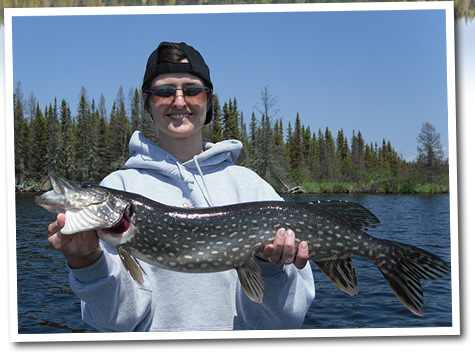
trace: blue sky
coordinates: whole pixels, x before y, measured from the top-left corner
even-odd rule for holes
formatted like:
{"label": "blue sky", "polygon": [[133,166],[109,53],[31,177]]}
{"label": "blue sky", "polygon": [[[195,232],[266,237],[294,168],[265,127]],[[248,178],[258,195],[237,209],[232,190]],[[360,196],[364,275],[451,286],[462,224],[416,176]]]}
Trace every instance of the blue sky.
{"label": "blue sky", "polygon": [[282,13],[175,14],[159,15],[61,16],[13,17],[13,55],[14,83],[20,81],[25,100],[32,91],[43,108],[57,97],[59,103],[64,97],[75,114],[81,87],[86,87],[89,98],[98,101],[103,92],[109,112],[121,84],[126,95],[130,88],[140,87],[147,58],[161,41],[185,41],[200,51],[210,67],[212,79],[221,104],[235,97],[247,123],[259,104],[261,90],[267,85],[271,94],[277,98],[277,118],[283,117],[285,128],[289,121],[294,123],[297,111],[303,123],[315,132],[328,126],[334,135],[342,128],[349,139],[354,131],[361,130],[365,141],[381,144],[383,137],[406,159],[410,160],[416,156],[417,136],[424,121],[434,124],[441,137],[443,146],[448,148],[445,11],[441,10],[408,10],[401,11],[286,12]]}

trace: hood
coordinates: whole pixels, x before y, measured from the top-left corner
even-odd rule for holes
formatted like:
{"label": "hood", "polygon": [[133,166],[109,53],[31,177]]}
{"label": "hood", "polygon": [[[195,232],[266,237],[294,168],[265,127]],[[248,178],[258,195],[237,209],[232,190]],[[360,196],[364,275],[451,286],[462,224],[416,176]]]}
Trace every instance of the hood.
{"label": "hood", "polygon": [[177,165],[180,165],[191,171],[197,171],[200,167],[204,173],[220,168],[222,163],[234,164],[238,157],[242,148],[242,143],[237,140],[228,140],[216,143],[211,143],[203,142],[203,148],[204,152],[198,155],[193,159],[183,163],[179,161],[172,155],[155,144],[143,136],[142,132],[136,131],[132,136],[129,145],[129,151],[131,156],[125,164],[126,168],[155,170],[160,171],[167,175],[172,171],[177,169]]}
{"label": "hood", "polygon": [[135,169],[146,170],[155,175],[161,175],[166,178],[169,183],[179,187],[191,200],[196,201],[197,205],[202,205],[202,203],[197,204],[204,198],[208,206],[213,206],[206,184],[205,175],[222,170],[226,167],[234,164],[238,157],[242,148],[242,143],[237,140],[228,140],[216,143],[203,143],[203,152],[187,162],[182,163],[172,155],[155,144],[143,136],[142,132],[136,131],[132,136],[129,145],[130,157],[124,166],[128,169]]}

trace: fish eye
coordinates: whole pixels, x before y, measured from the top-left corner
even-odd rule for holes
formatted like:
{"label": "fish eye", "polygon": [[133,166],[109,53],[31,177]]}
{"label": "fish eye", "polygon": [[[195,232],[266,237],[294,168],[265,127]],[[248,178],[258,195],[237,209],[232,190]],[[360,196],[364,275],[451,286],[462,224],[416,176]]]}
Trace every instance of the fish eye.
{"label": "fish eye", "polygon": [[91,183],[83,182],[85,183],[81,183],[80,188],[82,188],[86,189],[91,187],[92,185]]}

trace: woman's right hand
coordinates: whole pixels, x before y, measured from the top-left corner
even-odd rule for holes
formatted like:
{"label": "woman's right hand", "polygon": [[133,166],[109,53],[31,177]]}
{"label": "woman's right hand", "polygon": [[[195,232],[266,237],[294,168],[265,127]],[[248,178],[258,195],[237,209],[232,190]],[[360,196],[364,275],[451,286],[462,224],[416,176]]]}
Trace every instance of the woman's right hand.
{"label": "woman's right hand", "polygon": [[65,224],[66,218],[65,214],[61,213],[57,215],[57,220],[49,225],[48,230],[48,241],[51,246],[58,251],[63,253],[71,268],[82,268],[93,264],[100,258],[102,251],[96,231],[89,231],[72,234],[70,235],[62,234],[61,231]]}

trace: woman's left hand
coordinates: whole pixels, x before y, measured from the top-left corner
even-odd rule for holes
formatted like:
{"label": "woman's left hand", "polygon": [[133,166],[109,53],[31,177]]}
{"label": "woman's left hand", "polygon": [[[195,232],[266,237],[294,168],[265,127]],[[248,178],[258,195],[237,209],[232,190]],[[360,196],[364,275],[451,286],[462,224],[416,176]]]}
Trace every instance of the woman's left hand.
{"label": "woman's left hand", "polygon": [[277,231],[273,244],[268,244],[263,251],[256,255],[260,258],[275,264],[294,264],[299,269],[304,268],[308,260],[308,245],[304,240],[299,244],[296,252],[295,239],[295,235],[293,231],[282,228]]}

